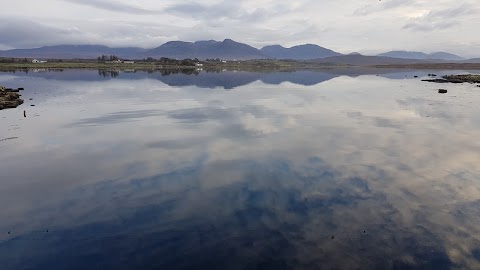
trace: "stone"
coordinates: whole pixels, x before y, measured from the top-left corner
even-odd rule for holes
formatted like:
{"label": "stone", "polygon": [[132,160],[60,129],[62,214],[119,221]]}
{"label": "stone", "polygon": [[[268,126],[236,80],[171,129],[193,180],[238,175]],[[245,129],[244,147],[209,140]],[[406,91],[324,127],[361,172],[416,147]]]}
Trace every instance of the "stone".
{"label": "stone", "polygon": [[448,91],[445,89],[440,89],[439,88],[438,93],[443,94],[447,93]]}
{"label": "stone", "polygon": [[19,90],[14,90],[10,88],[6,88],[2,86],[0,86],[0,110],[12,108],[15,108],[19,106],[25,102],[19,97],[21,96],[17,93],[18,91]]}

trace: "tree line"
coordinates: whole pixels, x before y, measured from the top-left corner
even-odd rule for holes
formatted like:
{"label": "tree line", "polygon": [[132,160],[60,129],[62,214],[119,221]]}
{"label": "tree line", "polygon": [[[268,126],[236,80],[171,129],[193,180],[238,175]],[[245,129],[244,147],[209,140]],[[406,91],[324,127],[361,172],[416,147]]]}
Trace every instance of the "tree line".
{"label": "tree line", "polygon": [[100,61],[106,62],[104,61],[116,61],[121,59],[115,55],[102,55],[97,58],[97,59],[100,63]]}

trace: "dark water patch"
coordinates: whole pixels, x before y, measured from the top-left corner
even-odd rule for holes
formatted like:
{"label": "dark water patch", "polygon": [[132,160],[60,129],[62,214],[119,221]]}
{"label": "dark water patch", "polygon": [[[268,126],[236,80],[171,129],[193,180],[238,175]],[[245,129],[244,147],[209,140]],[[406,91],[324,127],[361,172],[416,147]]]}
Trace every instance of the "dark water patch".
{"label": "dark water patch", "polygon": [[0,142],[4,142],[5,141],[18,139],[18,137],[10,137],[8,138],[0,139]]}
{"label": "dark water patch", "polygon": [[144,118],[152,117],[161,115],[163,112],[156,110],[141,110],[137,111],[123,111],[112,113],[106,115],[93,118],[82,119],[76,122],[67,125],[67,127],[80,126],[96,126],[103,125],[116,124],[124,122],[133,121]]}
{"label": "dark water patch", "polygon": [[[95,187],[95,204],[105,205],[114,189],[128,200],[107,211],[97,209],[98,213],[108,212],[115,213],[108,221],[91,223],[67,228],[52,228],[48,234],[35,232],[15,237],[0,244],[0,257],[6,263],[7,269],[82,269],[96,267],[107,269],[129,269],[133,268],[152,269],[162,268],[175,269],[277,269],[277,267],[322,269],[326,265],[344,268],[356,264],[362,268],[375,269],[397,268],[418,269],[448,269],[448,262],[435,236],[424,229],[418,236],[415,230],[409,231],[397,226],[391,215],[397,215],[396,209],[384,212],[387,216],[373,224],[351,216],[346,220],[335,218],[345,210],[357,208],[364,203],[386,207],[385,197],[369,190],[365,180],[358,177],[345,179],[343,173],[333,170],[325,164],[319,174],[306,177],[289,165],[288,161],[277,160],[271,163],[261,164],[249,161],[226,162],[202,166],[195,169],[143,179],[139,179],[119,186],[116,182],[106,182],[104,186],[85,187],[85,194],[93,194],[88,190]],[[207,191],[202,191],[197,184],[202,171],[208,171],[205,179],[216,178],[221,171],[244,171],[243,181]],[[160,187],[170,181],[185,178],[192,186],[174,194],[164,193]],[[125,196],[133,192],[139,194],[154,189],[157,199]],[[304,188],[323,192],[321,196],[304,196]],[[415,258],[415,263],[402,262],[400,258],[404,253]],[[75,206],[90,198],[85,196],[80,201],[72,203],[69,211],[76,211]],[[385,247],[382,243],[397,241],[396,245]],[[344,256],[343,261],[332,261],[331,257]],[[354,186],[342,186],[342,179]],[[361,233],[367,227],[370,234]],[[334,246],[326,243],[335,239]],[[36,262],[32,266],[25,262]]]}

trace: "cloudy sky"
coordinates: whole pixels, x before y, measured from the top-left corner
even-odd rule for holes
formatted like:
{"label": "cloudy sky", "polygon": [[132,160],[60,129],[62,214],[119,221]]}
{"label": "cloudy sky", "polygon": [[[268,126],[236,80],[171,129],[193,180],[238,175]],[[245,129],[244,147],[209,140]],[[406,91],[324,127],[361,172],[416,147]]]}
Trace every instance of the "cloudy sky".
{"label": "cloudy sky", "polygon": [[356,52],[367,53],[376,53],[395,49],[418,50],[428,52],[443,50],[469,57],[480,56],[480,37],[477,33],[480,28],[480,6],[477,0],[293,0],[289,1],[269,0],[138,0],[134,1],[124,0],[0,0],[0,49],[23,48],[62,44],[100,44],[118,47],[123,46],[156,47],[167,41],[174,40],[192,41],[210,39],[221,40],[229,38],[260,48],[265,45],[278,44],[289,46],[306,43],[314,43],[344,53]]}

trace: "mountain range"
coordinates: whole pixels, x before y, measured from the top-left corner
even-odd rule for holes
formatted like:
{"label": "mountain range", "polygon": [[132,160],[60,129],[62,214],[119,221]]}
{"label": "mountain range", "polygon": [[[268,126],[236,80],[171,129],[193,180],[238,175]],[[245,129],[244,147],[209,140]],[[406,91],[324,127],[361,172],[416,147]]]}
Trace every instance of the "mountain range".
{"label": "mountain range", "polygon": [[34,58],[45,59],[94,59],[101,55],[114,55],[126,59],[143,59],[148,57],[159,58],[164,57],[180,59],[195,58],[202,60],[212,58],[227,60],[272,59],[299,60],[308,60],[317,62],[350,64],[354,65],[359,64],[404,64],[455,61],[453,62],[480,63],[480,58],[467,60],[457,55],[445,52],[430,53],[402,51],[392,51],[373,56],[366,56],[356,53],[345,55],[314,44],[305,44],[287,48],[280,45],[271,45],[258,49],[246,44],[237,42],[230,39],[220,41],[210,40],[193,42],[171,41],[152,49],[146,49],[134,47],[115,48],[99,45],[68,45],[48,46],[30,49],[17,49],[0,51],[0,57]]}
{"label": "mountain range", "polygon": [[379,56],[397,58],[408,59],[431,60],[445,60],[458,61],[465,60],[465,59],[457,55],[445,52],[438,52],[427,54],[422,52],[408,51],[389,51],[391,52],[383,53],[376,56]]}

